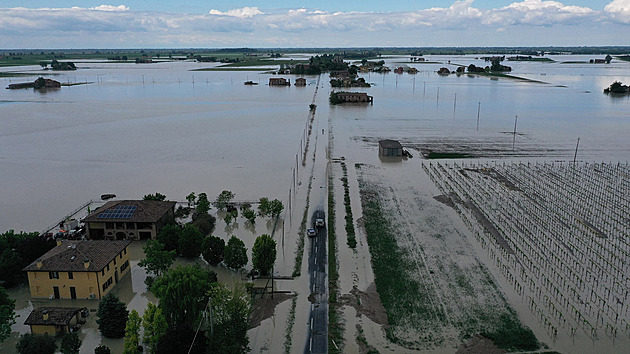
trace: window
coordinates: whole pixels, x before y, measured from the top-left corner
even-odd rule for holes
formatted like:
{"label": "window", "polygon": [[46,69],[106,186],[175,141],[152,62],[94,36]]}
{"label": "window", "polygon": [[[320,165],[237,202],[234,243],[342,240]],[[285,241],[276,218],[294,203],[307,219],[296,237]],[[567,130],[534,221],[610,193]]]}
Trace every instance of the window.
{"label": "window", "polygon": [[116,258],[114,256],[113,262],[115,266],[116,264]]}
{"label": "window", "polygon": [[52,272],[49,272],[49,279],[59,279],[59,275],[58,272],[54,271],[50,271]]}
{"label": "window", "polygon": [[107,268],[108,273],[110,271],[110,267],[108,263]]}
{"label": "window", "polygon": [[129,265],[129,261],[127,260],[121,267],[121,272],[125,271]]}
{"label": "window", "polygon": [[103,285],[103,291],[105,291],[113,282],[112,277],[110,277]]}
{"label": "window", "polygon": [[40,286],[36,286],[36,291],[39,295],[41,292],[41,287]]}
{"label": "window", "polygon": [[102,276],[104,276],[105,271],[103,268],[102,272]]}
{"label": "window", "polygon": [[73,276],[73,272],[68,272],[68,279],[74,279]]}

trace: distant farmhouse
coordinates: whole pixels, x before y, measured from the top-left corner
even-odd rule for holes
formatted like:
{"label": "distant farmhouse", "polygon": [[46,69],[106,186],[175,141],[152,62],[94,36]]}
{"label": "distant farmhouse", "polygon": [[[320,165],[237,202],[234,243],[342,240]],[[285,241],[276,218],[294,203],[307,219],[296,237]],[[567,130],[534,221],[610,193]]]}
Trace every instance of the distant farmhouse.
{"label": "distant farmhouse", "polygon": [[340,101],[345,102],[364,102],[373,103],[373,96],[366,95],[368,94],[364,92],[338,92],[337,97]]}
{"label": "distant farmhouse", "polygon": [[306,79],[304,78],[297,78],[295,81],[295,86],[306,86]]}
{"label": "distant farmhouse", "polygon": [[108,293],[129,270],[129,258],[128,247],[131,241],[80,241],[58,240],[58,245],[22,270],[27,272],[31,296],[35,298],[76,299],[99,299]]}
{"label": "distant farmhouse", "polygon": [[112,240],[123,240],[130,239],[134,240],[149,239],[155,239],[161,228],[174,219],[174,211],[176,202],[168,201],[140,200],[124,200],[122,201],[111,201],[96,210],[83,219],[86,226],[87,238],[93,240],[99,240],[103,239]]}
{"label": "distant farmhouse", "polygon": [[379,140],[379,156],[403,156],[403,150],[402,146],[398,141],[394,140]]}
{"label": "distant farmhouse", "polygon": [[84,317],[87,316],[87,308],[65,307],[41,307],[33,310],[28,317],[24,324],[30,326],[31,331],[33,334],[48,335],[54,335],[56,336],[72,332],[72,327],[85,322]]}
{"label": "distant farmhouse", "polygon": [[269,85],[272,86],[290,86],[290,80],[288,80],[284,78],[270,78],[269,81]]}
{"label": "distant farmhouse", "polygon": [[36,80],[32,82],[20,83],[10,84],[6,89],[14,89],[35,88],[61,88],[61,82],[50,79],[45,79],[40,77]]}

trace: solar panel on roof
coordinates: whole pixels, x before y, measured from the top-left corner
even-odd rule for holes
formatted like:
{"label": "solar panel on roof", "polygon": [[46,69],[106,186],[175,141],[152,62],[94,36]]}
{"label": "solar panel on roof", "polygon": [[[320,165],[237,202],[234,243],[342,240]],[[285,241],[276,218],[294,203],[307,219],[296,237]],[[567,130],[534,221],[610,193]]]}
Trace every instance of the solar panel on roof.
{"label": "solar panel on roof", "polygon": [[129,218],[133,215],[136,210],[137,206],[125,205],[119,205],[117,206],[106,210],[98,215],[98,218],[107,219],[125,219]]}

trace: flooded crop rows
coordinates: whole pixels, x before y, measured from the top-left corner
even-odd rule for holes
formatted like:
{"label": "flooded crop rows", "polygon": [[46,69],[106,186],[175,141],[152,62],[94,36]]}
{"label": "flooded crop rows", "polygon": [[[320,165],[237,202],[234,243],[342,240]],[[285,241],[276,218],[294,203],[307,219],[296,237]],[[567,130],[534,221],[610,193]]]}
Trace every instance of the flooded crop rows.
{"label": "flooded crop rows", "polygon": [[459,214],[494,263],[554,341],[587,339],[594,344],[611,343],[630,335],[630,318],[628,314],[628,288],[630,280],[627,268],[630,261],[630,242],[627,228],[630,202],[630,167],[626,164],[598,163],[467,163],[457,162],[449,163],[434,162],[422,164],[425,170],[444,195],[449,196]]}

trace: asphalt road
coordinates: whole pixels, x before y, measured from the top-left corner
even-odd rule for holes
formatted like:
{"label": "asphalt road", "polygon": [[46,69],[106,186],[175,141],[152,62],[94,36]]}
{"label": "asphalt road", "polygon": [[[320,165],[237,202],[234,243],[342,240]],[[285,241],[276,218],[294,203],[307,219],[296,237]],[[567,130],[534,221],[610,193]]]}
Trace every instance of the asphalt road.
{"label": "asphalt road", "polygon": [[305,353],[328,353],[328,306],[327,275],[326,271],[327,253],[326,242],[327,236],[326,227],[317,228],[317,236],[309,238],[310,247],[308,268],[310,280],[310,288],[311,292],[309,298],[311,305],[309,320],[309,328],[306,346]]}

